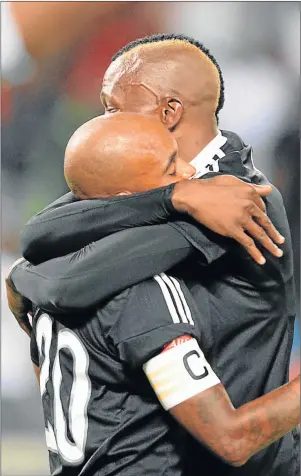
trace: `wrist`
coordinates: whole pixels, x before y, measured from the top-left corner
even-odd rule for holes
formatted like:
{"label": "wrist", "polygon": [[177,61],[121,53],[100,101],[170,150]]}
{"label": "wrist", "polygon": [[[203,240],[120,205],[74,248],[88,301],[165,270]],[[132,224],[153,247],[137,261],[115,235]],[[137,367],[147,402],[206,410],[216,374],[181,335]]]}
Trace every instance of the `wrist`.
{"label": "wrist", "polygon": [[203,188],[202,183],[198,178],[194,180],[183,180],[177,183],[174,188],[171,197],[173,206],[178,212],[182,212],[190,214],[194,213],[193,212],[193,206],[195,195],[198,194],[198,197]]}
{"label": "wrist", "polygon": [[176,183],[174,187],[172,192],[171,197],[172,204],[175,210],[181,212],[188,212],[187,196],[187,192],[189,189],[189,181],[187,180],[183,180],[177,183]]}

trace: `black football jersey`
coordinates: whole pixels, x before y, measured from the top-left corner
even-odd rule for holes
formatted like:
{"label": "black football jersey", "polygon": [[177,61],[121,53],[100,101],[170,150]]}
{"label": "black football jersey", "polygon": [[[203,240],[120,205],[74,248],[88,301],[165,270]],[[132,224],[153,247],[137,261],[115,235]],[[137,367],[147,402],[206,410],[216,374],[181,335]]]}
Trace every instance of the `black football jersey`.
{"label": "black football jersey", "polygon": [[[58,256],[61,236],[65,252],[71,252],[75,244],[71,236],[76,236],[83,249],[69,255],[47,261],[35,267],[25,262],[11,274],[16,287],[30,299],[62,313],[94,306],[102,299],[140,281],[177,265],[172,271],[177,276],[183,278],[200,310],[203,303],[203,287],[208,291],[210,312],[203,316],[202,345],[208,359],[227,390],[236,408],[269,392],[288,381],[294,322],[296,313],[293,268],[293,259],[290,232],[281,196],[275,188],[265,199],[268,215],[286,240],[283,246],[284,256],[278,259],[263,251],[267,261],[264,266],[258,266],[237,243],[214,234],[189,218],[173,214],[170,196],[172,188],[111,201],[76,202],[70,194],[34,218],[24,230],[23,238],[31,236],[33,240],[27,240],[27,248],[33,255],[36,243],[48,250],[47,258]],[[297,429],[256,455],[243,467],[234,469],[222,463],[207,451],[190,445],[191,462],[195,461],[196,471],[201,457],[203,470],[210,474],[229,476],[297,476],[299,472],[299,432]],[[203,154],[200,178],[208,178],[218,174],[233,174],[249,183],[263,184],[268,182],[265,176],[254,166],[251,149],[234,133],[221,131],[226,140],[223,146]],[[109,230],[112,236],[105,236],[105,229]],[[127,227],[137,227],[131,230],[123,230]]]}
{"label": "black football jersey", "polygon": [[[188,334],[200,340],[201,331],[196,309],[190,294],[179,280],[177,288],[170,277],[163,274],[126,290],[90,314],[83,316],[74,316],[70,319],[55,318],[38,308],[33,320],[33,336],[31,342],[31,358],[40,368],[40,385],[45,421],[46,440],[49,452],[51,476],[98,476],[103,475],[142,476],[192,476],[185,468],[187,434],[162,408],[142,369],[143,364],[161,351],[165,344],[182,335]],[[208,312],[205,290],[202,313]]]}

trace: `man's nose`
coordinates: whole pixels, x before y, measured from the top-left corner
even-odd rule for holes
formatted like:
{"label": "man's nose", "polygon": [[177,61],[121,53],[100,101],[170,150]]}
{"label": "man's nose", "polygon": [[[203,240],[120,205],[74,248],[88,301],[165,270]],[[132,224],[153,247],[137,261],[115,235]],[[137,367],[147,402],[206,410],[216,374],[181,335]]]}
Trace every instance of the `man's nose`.
{"label": "man's nose", "polygon": [[191,164],[187,163],[183,160],[182,159],[178,159],[177,170],[178,168],[178,174],[181,175],[182,179],[188,179],[192,177],[196,174],[196,170]]}

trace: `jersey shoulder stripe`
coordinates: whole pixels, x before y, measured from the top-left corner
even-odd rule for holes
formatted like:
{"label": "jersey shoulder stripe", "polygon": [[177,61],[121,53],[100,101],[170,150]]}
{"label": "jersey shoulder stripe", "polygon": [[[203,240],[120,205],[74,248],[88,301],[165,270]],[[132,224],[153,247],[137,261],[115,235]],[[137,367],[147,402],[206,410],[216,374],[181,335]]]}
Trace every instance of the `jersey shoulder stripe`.
{"label": "jersey shoulder stripe", "polygon": [[160,273],[160,275],[156,275],[154,278],[160,287],[161,291],[170,314],[171,318],[174,323],[190,323],[193,327],[194,323],[191,312],[180,283],[177,279],[168,276],[164,273]]}

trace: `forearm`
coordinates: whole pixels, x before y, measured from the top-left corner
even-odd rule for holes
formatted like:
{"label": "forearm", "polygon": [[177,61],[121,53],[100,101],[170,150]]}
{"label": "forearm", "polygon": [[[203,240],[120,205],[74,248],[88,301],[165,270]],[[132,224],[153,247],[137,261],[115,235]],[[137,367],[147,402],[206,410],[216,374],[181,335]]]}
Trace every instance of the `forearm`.
{"label": "forearm", "polygon": [[[253,455],[265,447],[278,440],[298,425],[300,421],[300,377],[298,377],[282,387],[275,390],[262,397],[255,400],[244,405],[235,411],[236,415],[236,427],[233,433],[233,437],[236,441],[236,447],[235,452],[239,455],[239,459],[243,461],[248,459]],[[228,451],[233,452],[234,448],[229,447]]]}
{"label": "forearm", "polygon": [[[203,405],[199,405],[199,416],[205,428],[206,437],[210,447],[222,458],[234,466],[242,466],[256,453],[278,440],[298,425],[300,418],[300,377],[291,382],[237,409],[234,409],[224,388],[217,389],[211,403],[210,408]],[[214,409],[216,403],[219,407],[220,420],[218,426]]]}
{"label": "forearm", "polygon": [[[119,197],[113,197],[108,199],[86,200],[78,201],[72,193],[65,194],[29,220],[21,232],[20,243],[21,254],[32,264],[38,264],[79,250],[90,243],[125,229],[165,223],[178,211],[183,212],[178,215],[179,220],[183,220],[184,214],[190,211],[188,204],[193,194],[202,195],[203,208],[207,206],[207,183],[202,187],[202,181],[184,182],[142,193]],[[200,248],[203,244],[202,241],[205,227],[200,226],[199,232],[197,221],[192,220],[195,229],[192,233],[193,238],[199,233],[200,237]],[[190,193],[187,200],[186,194],[190,189]],[[207,244],[208,236],[204,237]],[[179,221],[180,227],[184,221]],[[186,231],[186,236],[190,235]]]}
{"label": "forearm", "polygon": [[174,186],[170,186],[143,193],[107,199],[77,201],[71,193],[65,195],[44,209],[27,223],[21,233],[20,245],[22,256],[33,264],[38,264],[53,258],[59,257],[78,250],[92,242],[126,229],[163,223],[167,220],[173,210],[170,197]]}
{"label": "forearm", "polygon": [[207,390],[171,409],[173,416],[201,442],[222,459],[232,466],[242,466],[256,453],[278,440],[298,425],[300,416],[300,376],[286,385],[237,409],[234,408],[223,385],[219,384]]}
{"label": "forearm", "polygon": [[[203,235],[206,226],[215,236],[220,235],[221,247],[217,254],[218,258],[228,247],[227,238],[233,238],[245,247],[248,252],[258,263],[263,264],[265,259],[247,232],[275,256],[282,256],[282,251],[272,242],[283,243],[283,239],[273,226],[264,212],[264,205],[260,197],[253,187],[233,177],[222,176],[206,180],[182,181],[174,185],[129,196],[98,200],[75,201],[70,193],[70,203],[63,197],[61,206],[60,199],[27,223],[21,235],[21,251],[24,257],[34,265],[78,250],[90,243],[109,235],[125,229],[164,223],[177,211],[182,213],[179,219],[183,219],[183,213],[189,214],[200,223],[199,237],[191,243],[197,244],[199,250],[204,251]],[[270,193],[270,187],[264,187],[259,191],[264,195]],[[189,238],[189,234],[185,229],[185,236]]]}
{"label": "forearm", "polygon": [[27,262],[22,262],[15,267],[11,275],[11,279],[18,292],[37,305],[49,312],[78,312],[89,307],[94,307],[104,300],[128,287],[169,269],[189,256],[194,250],[193,246],[179,233],[167,224],[150,227],[144,227],[120,232],[93,243],[78,252],[34,266]]}

